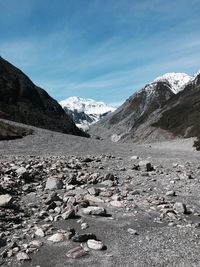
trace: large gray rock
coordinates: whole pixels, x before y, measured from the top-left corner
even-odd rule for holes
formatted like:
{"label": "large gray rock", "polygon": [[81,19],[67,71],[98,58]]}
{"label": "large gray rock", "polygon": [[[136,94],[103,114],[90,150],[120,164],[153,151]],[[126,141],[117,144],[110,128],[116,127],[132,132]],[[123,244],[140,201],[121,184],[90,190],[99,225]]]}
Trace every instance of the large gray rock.
{"label": "large gray rock", "polygon": [[24,252],[19,252],[16,256],[17,260],[19,261],[23,261],[30,260],[30,257]]}
{"label": "large gray rock", "polygon": [[17,169],[16,172],[19,177],[23,179],[29,179],[30,176],[26,168],[22,167],[21,167]]}
{"label": "large gray rock", "polygon": [[6,207],[10,206],[10,205],[12,202],[12,196],[8,194],[3,194],[5,195],[0,195],[0,207]]}
{"label": "large gray rock", "polygon": [[173,207],[176,213],[182,214],[186,214],[187,212],[187,210],[186,205],[180,202],[175,202],[174,207]]}
{"label": "large gray rock", "polygon": [[153,166],[152,166],[151,162],[147,161],[148,160],[144,160],[139,162],[139,166],[142,170],[147,171],[152,171],[153,170]]}
{"label": "large gray rock", "polygon": [[62,189],[63,187],[63,183],[61,179],[54,177],[49,178],[47,179],[45,189],[48,190],[55,190]]}
{"label": "large gray rock", "polygon": [[101,216],[105,216],[106,214],[106,210],[102,207],[93,206],[89,206],[89,207],[81,209],[81,212],[85,215],[92,215]]}

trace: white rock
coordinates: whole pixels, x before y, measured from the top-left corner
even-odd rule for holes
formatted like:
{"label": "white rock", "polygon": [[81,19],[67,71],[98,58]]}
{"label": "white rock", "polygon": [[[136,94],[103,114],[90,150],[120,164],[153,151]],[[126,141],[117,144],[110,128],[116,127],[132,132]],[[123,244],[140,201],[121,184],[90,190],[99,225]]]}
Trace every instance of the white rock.
{"label": "white rock", "polygon": [[81,209],[81,212],[86,215],[93,215],[102,216],[106,214],[106,210],[102,207],[93,206],[89,206],[89,207]]}
{"label": "white rock", "polygon": [[19,252],[16,256],[17,260],[19,261],[23,261],[30,260],[30,257],[24,252]]}
{"label": "white rock", "polygon": [[48,241],[55,242],[53,243],[60,242],[61,242],[65,240],[65,235],[61,233],[57,233],[48,238]]}
{"label": "white rock", "polygon": [[131,228],[128,228],[127,232],[133,235],[137,235],[138,234],[136,230]]}
{"label": "white rock", "polygon": [[38,240],[35,240],[31,241],[29,245],[30,245],[30,247],[38,248],[42,246],[44,244],[40,241]]}
{"label": "white rock", "polygon": [[86,195],[85,195],[84,199],[92,203],[103,203],[104,201],[104,200],[98,197],[93,196],[93,195],[88,194]]}
{"label": "white rock", "polygon": [[58,178],[55,177],[51,177],[47,179],[45,189],[54,190],[61,189],[63,188],[63,184],[62,180],[61,180]]}
{"label": "white rock", "polygon": [[117,201],[112,201],[110,202],[111,206],[119,208],[123,207],[123,205],[121,201],[119,201],[115,200]]}
{"label": "white rock", "polygon": [[12,201],[12,196],[8,194],[4,194],[6,195],[0,195],[0,207],[6,207],[10,205]]}
{"label": "white rock", "polygon": [[139,159],[139,156],[135,156],[135,155],[131,157],[131,160],[135,160]]}
{"label": "white rock", "polygon": [[29,174],[27,170],[25,169],[27,168],[21,167],[17,169],[16,172],[20,177],[25,179],[28,178],[29,178]]}
{"label": "white rock", "polygon": [[91,249],[96,250],[102,250],[104,246],[102,242],[101,241],[97,241],[93,239],[89,239],[87,242],[87,246]]}
{"label": "white rock", "polygon": [[35,233],[36,236],[40,237],[44,237],[45,235],[44,231],[40,228],[38,228]]}
{"label": "white rock", "polygon": [[180,202],[176,202],[173,207],[176,212],[178,213],[182,213],[183,214],[187,213],[187,210],[186,205]]}

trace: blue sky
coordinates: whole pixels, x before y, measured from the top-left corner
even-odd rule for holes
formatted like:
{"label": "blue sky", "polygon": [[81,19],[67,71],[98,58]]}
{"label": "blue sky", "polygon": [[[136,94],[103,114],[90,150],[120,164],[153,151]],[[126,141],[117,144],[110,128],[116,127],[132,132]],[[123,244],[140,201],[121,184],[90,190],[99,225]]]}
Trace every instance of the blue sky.
{"label": "blue sky", "polygon": [[195,73],[200,67],[200,0],[74,0],[0,0],[0,8],[1,12],[0,21],[0,55],[21,69],[38,85],[46,89],[50,95],[59,100],[75,95],[92,98],[116,105],[123,101],[135,91],[158,76],[166,72],[185,72],[191,75]]}

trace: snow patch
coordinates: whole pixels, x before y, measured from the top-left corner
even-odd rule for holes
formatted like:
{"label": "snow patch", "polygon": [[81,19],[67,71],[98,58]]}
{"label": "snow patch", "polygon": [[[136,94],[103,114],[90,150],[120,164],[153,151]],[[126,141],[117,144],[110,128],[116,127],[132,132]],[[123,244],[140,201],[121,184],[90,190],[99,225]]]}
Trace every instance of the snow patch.
{"label": "snow patch", "polygon": [[153,81],[156,82],[164,82],[164,81],[168,82],[171,87],[172,92],[176,94],[181,91],[184,87],[192,78],[192,77],[184,73],[177,73],[171,72],[173,73],[167,73],[162,76],[158,77]]}

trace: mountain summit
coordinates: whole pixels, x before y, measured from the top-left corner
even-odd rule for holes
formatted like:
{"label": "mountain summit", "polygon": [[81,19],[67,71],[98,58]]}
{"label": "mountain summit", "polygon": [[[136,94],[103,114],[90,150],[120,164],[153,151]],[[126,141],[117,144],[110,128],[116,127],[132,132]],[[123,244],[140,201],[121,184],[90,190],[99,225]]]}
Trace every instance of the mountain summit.
{"label": "mountain summit", "polygon": [[182,90],[183,86],[189,82],[192,78],[192,77],[184,73],[177,73],[171,72],[173,73],[167,73],[162,76],[158,77],[153,81],[156,82],[168,82],[170,86],[172,91],[176,94]]}
{"label": "mountain summit", "polygon": [[67,114],[69,114],[73,119],[78,127],[85,129],[87,129],[89,125],[98,121],[102,118],[104,117],[115,110],[115,108],[107,106],[104,102],[99,102],[92,99],[88,99],[82,98],[75,96],[73,96],[59,102]]}
{"label": "mountain summit", "polygon": [[127,99],[123,105],[119,107],[116,111],[95,125],[91,127],[90,133],[104,137],[111,137],[112,141],[117,141],[121,140],[126,141],[135,141],[137,142],[161,140],[168,138],[173,138],[174,133],[167,131],[164,127],[160,128],[152,127],[152,124],[156,122],[160,117],[164,106],[166,106],[168,102],[181,92],[189,84],[195,79],[183,73],[167,73],[162,76],[158,77],[151,83],[146,85]]}

